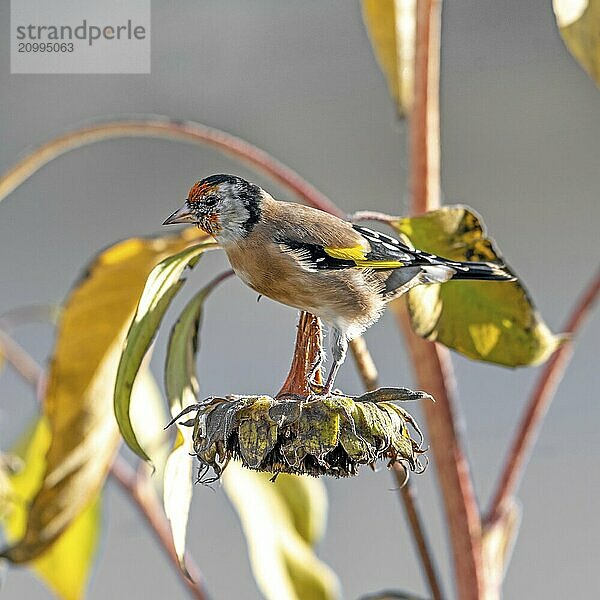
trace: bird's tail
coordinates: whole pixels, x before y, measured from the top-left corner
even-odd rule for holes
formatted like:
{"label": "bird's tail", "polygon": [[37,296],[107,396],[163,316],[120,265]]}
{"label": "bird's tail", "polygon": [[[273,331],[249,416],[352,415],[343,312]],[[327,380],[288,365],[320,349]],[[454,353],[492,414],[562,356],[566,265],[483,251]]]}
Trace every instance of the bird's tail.
{"label": "bird's tail", "polygon": [[430,255],[427,263],[395,269],[390,272],[383,284],[382,294],[386,302],[398,297],[417,285],[441,283],[454,280],[512,281],[516,279],[512,273],[503,264],[487,262],[457,262]]}
{"label": "bird's tail", "polygon": [[484,262],[461,262],[453,263],[451,262],[447,265],[456,271],[451,278],[453,280],[477,280],[500,281],[513,281],[517,278],[503,265],[498,263]]}

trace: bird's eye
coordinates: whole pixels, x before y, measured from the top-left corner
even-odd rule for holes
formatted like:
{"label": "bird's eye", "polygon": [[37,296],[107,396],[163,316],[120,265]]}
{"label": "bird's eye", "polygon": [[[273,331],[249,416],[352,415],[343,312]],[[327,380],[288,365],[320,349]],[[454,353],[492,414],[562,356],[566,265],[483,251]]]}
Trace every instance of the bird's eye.
{"label": "bird's eye", "polygon": [[210,197],[206,197],[204,200],[205,205],[210,206],[214,206],[217,204],[218,200],[218,198],[214,196],[208,196]]}

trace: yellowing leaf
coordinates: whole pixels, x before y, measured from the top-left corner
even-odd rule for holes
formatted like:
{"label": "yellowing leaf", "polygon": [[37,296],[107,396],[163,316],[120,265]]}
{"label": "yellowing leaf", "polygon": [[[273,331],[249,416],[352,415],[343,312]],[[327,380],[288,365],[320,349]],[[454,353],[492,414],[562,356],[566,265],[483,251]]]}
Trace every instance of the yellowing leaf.
{"label": "yellowing leaf", "polygon": [[[170,432],[165,431],[164,426],[170,420],[163,395],[154,377],[151,372],[148,364],[142,364],[134,383],[131,398],[130,414],[136,435],[142,446],[146,448],[154,466],[154,470],[151,474],[152,482],[158,494],[162,495],[165,466],[170,453],[171,439]],[[150,351],[145,362],[149,362]]]}
{"label": "yellowing leaf", "polygon": [[131,422],[130,411],[131,391],[135,378],[165,313],[171,302],[183,283],[181,277],[186,267],[194,265],[204,251],[217,247],[216,243],[206,242],[185,249],[175,254],[171,253],[152,269],[151,273],[143,273],[147,278],[134,316],[126,336],[123,351],[119,361],[114,392],[114,411],[121,434],[130,448],[141,458],[149,462],[149,457],[138,441]]}
{"label": "yellowing leaf", "polygon": [[312,546],[320,541],[325,531],[327,508],[327,496],[325,488],[321,480],[312,477],[291,475],[284,473],[279,473],[275,482],[269,481],[269,477],[264,474],[260,475],[266,486],[271,485],[276,493],[280,496],[289,511],[294,527],[302,538]]}
{"label": "yellowing leaf", "polygon": [[44,552],[97,495],[104,481],[119,442],[119,437],[112,409],[112,400],[118,363],[127,329],[149,273],[159,261],[198,241],[198,233],[193,229],[174,236],[144,239],[132,238],[116,244],[98,255],[88,267],[82,280],[78,282],[65,303],[58,326],[58,335],[51,361],[43,409],[50,428],[51,439],[46,458],[46,465],[42,484],[32,499],[24,538],[4,554],[12,562],[27,562]]}
{"label": "yellowing leaf", "polygon": [[[537,312],[525,289],[519,281],[507,282],[481,281],[451,281],[441,285],[420,286],[409,291],[407,295],[410,318],[416,332],[427,339],[435,340],[473,359],[513,366],[537,364],[547,359],[561,342],[561,338],[552,334]],[[396,220],[391,223],[398,231],[407,236],[416,247],[453,260],[468,261],[494,261],[502,259],[492,241],[486,237],[484,225],[475,213],[463,206],[447,206],[421,216]]]}
{"label": "yellowing leaf", "polygon": [[[173,418],[186,407],[196,402],[198,384],[195,369],[195,360],[198,347],[198,331],[201,320],[203,304],[209,290],[204,288],[187,304],[171,331],[167,352],[167,358],[165,366],[165,384],[169,403]],[[192,494],[192,468],[193,462],[191,432],[189,428],[178,425],[178,434],[172,451],[168,458],[164,478],[164,488],[163,501],[166,515],[170,523],[176,553],[181,566],[185,570],[184,560],[186,531]]]}
{"label": "yellowing leaf", "polygon": [[[198,333],[201,321],[204,301],[207,296],[222,279],[230,273],[226,273],[216,279],[197,293],[188,303],[180,315],[171,332],[167,352],[167,358],[165,368],[165,382],[168,400],[173,418],[186,407],[196,402],[196,396],[198,392],[198,384],[195,369],[195,361],[198,348]],[[166,515],[170,523],[177,557],[183,570],[185,571],[184,559],[186,530],[192,493],[192,445],[191,432],[189,428],[178,425],[178,434],[173,450],[168,459],[165,471],[163,500]]]}
{"label": "yellowing leaf", "polygon": [[187,573],[184,559],[186,535],[189,512],[193,491],[192,475],[193,459],[191,452],[191,432],[182,432],[180,428],[172,451],[167,460],[164,475],[164,484],[163,501],[166,515],[170,523],[175,551],[182,570]]}
{"label": "yellowing leaf", "polygon": [[[275,483],[269,482],[269,475],[245,469],[236,461],[232,461],[221,477],[225,490],[239,515],[248,545],[251,564],[256,581],[263,595],[269,600],[331,600],[341,597],[339,583],[334,573],[315,556],[311,543],[322,529],[325,518],[325,505],[323,484],[319,479],[280,474]],[[281,488],[277,485],[281,477],[285,482]],[[295,498],[293,503],[289,502],[290,498]]]}
{"label": "yellowing leaf", "polygon": [[509,563],[521,520],[521,508],[512,497],[503,505],[501,517],[483,529],[482,541],[483,571],[488,581],[497,589],[501,589],[502,582]]}
{"label": "yellowing leaf", "polygon": [[0,454],[0,520],[12,510],[13,501],[14,501],[11,479],[11,474],[15,473],[15,458],[4,454]]}
{"label": "yellowing leaf", "polygon": [[416,25],[416,0],[362,0],[362,8],[363,18],[378,62],[386,78],[390,93],[397,105],[400,116],[408,113],[412,105],[414,70],[414,56]]}
{"label": "yellowing leaf", "polygon": [[600,0],[553,0],[553,6],[560,32],[564,42],[571,53],[579,63],[595,82],[600,86]]}
{"label": "yellowing leaf", "polygon": [[[100,532],[101,504],[98,494],[70,524],[51,547],[38,558],[31,561],[30,566],[37,575],[63,600],[78,600],[83,597],[88,582]],[[42,418],[37,425],[21,451],[17,451],[23,460],[24,467],[16,474],[11,476],[12,497],[13,501],[10,512],[4,520],[6,537],[10,541],[18,540],[24,533],[27,525],[28,503],[39,489],[45,470],[45,456],[51,442],[51,433],[46,419]]]}

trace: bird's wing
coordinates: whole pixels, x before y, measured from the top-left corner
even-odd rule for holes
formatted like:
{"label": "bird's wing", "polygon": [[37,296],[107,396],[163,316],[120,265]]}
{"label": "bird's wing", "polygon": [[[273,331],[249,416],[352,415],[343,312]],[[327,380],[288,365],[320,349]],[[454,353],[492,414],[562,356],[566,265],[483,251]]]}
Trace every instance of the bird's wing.
{"label": "bird's wing", "polygon": [[[293,255],[307,270],[335,270],[353,268],[381,270],[385,270],[424,265],[439,264],[440,258],[413,248],[399,240],[381,233],[356,225],[350,225],[353,235],[348,235],[346,244],[332,244],[325,240],[320,239],[316,236],[295,232],[280,241],[280,246],[283,251]],[[451,261],[448,266],[452,266]]]}

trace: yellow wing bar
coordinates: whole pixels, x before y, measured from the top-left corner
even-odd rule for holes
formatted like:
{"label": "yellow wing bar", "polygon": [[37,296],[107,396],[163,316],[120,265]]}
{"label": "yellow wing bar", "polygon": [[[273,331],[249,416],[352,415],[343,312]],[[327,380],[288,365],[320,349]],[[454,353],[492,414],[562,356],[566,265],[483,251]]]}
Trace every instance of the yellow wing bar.
{"label": "yellow wing bar", "polygon": [[404,266],[404,263],[396,260],[384,260],[368,259],[365,254],[365,248],[358,244],[357,246],[348,248],[339,248],[325,247],[324,250],[327,255],[336,259],[353,261],[357,267],[361,268],[382,269],[381,270],[398,268]]}

